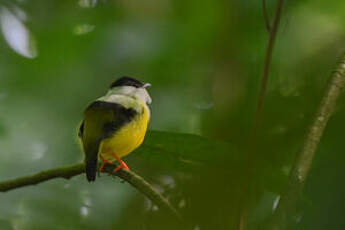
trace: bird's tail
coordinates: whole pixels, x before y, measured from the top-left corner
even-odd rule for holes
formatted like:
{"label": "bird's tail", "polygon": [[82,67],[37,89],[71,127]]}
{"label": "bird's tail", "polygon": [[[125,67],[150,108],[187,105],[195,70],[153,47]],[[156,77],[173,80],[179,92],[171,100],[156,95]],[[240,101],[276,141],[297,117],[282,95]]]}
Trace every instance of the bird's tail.
{"label": "bird's tail", "polygon": [[95,181],[97,170],[97,154],[96,157],[88,158],[86,158],[85,167],[86,175],[88,182]]}

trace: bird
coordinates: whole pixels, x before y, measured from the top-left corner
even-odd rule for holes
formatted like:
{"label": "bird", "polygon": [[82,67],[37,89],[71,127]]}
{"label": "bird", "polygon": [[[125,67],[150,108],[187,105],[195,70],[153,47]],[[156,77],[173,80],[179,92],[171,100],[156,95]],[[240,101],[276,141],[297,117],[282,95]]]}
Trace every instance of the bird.
{"label": "bird", "polygon": [[[115,159],[120,164],[113,170],[116,172],[122,169],[129,170],[128,166],[121,158],[129,154],[142,144],[145,136],[150,118],[150,110],[149,105],[152,101],[147,89],[151,84],[142,82],[132,77],[124,76],[113,82],[110,87],[105,96],[100,97],[88,105],[84,112],[83,119],[79,127],[78,136],[81,142],[82,149],[85,154],[85,167],[86,177],[89,182],[95,181],[96,178],[97,168],[101,173],[107,164],[111,164]],[[98,168],[98,160],[103,161],[99,169]]]}

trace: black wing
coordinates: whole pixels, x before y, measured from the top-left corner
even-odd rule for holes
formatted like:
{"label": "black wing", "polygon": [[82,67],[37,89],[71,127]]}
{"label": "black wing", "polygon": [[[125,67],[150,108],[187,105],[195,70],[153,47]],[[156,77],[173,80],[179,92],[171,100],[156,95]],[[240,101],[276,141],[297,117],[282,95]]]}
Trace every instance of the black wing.
{"label": "black wing", "polygon": [[123,126],[128,123],[133,119],[137,112],[133,109],[128,109],[123,106],[119,104],[101,101],[96,101],[89,105],[85,112],[84,120],[80,127],[79,132],[81,136],[86,157],[85,158],[87,179],[90,181],[94,181],[96,176],[97,168],[97,163],[99,148],[99,146],[102,140],[111,136],[118,130]]}
{"label": "black wing", "polygon": [[79,138],[82,138],[84,130],[84,122],[83,120],[79,128],[78,135]]}

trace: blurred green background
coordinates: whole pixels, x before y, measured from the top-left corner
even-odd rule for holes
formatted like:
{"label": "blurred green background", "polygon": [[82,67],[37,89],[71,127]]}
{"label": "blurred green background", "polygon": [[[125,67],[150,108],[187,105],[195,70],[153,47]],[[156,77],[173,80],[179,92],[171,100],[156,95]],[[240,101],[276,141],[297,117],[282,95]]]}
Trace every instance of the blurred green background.
{"label": "blurred green background", "polygon": [[[236,229],[245,209],[245,229],[261,229],[272,214],[286,183],[295,153],[300,149],[304,135],[322,95],[326,82],[345,46],[345,3],[337,0],[324,1],[316,0],[285,1],[273,55],[261,127],[255,149],[248,152],[248,141],[251,132],[268,34],[264,25],[261,1],[246,0],[188,0],[113,0],[35,0],[0,1],[0,180],[7,179],[82,161],[83,157],[76,138],[76,131],[86,106],[93,100],[103,95],[113,80],[124,75],[132,76],[152,84],[149,90],[153,99],[150,130],[166,131],[167,136],[152,133],[150,140],[164,143],[166,148],[192,162],[181,167],[180,162],[172,164],[165,158],[164,151],[154,153],[161,157],[151,158],[149,149],[143,154],[132,154],[126,158],[129,167],[146,179],[168,198],[187,220],[183,228],[196,230],[221,229]],[[104,175],[90,185],[83,175],[68,180],[58,179],[0,194],[0,229],[31,230],[54,229],[183,229],[130,185]],[[345,173],[344,135],[345,97],[342,95],[336,110],[327,127],[318,149],[297,211],[290,222],[289,229],[345,229],[343,214],[345,210],[345,187],[343,180]],[[267,0],[268,15],[272,19],[276,0]],[[176,133],[200,135],[207,138],[200,141],[197,136],[180,136]]]}

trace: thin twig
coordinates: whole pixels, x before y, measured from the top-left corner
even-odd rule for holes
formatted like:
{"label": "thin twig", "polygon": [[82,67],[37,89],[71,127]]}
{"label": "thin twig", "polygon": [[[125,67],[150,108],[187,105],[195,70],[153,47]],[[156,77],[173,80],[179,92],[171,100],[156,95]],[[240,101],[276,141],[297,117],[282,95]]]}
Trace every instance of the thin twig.
{"label": "thin twig", "polygon": [[30,185],[35,185],[42,182],[56,178],[62,178],[69,179],[74,176],[78,175],[84,172],[85,170],[84,171],[85,166],[82,164],[74,164],[76,165],[71,165],[71,166],[58,168],[42,171],[38,173],[21,177],[0,182],[0,192],[6,192],[15,189]]}
{"label": "thin twig", "polygon": [[269,73],[269,69],[271,61],[273,49],[277,31],[281,16],[281,12],[283,3],[283,0],[278,0],[278,2],[275,11],[272,27],[270,30],[269,37],[265,54],[264,65],[262,73],[261,84],[261,86],[259,94],[257,106],[253,129],[254,136],[256,136],[257,131],[259,127],[261,121],[261,117],[264,99]]}
{"label": "thin twig", "polygon": [[282,195],[274,216],[268,226],[268,229],[275,230],[282,230],[286,229],[290,218],[294,214],[297,202],[298,202],[309,170],[318,144],[329,119],[335,108],[337,100],[341,92],[345,85],[345,54],[341,59],[336,69],[331,76],[323,97],[312,123],[308,131],[301,150],[296,156],[296,159],[291,170],[287,189]]}
{"label": "thin twig", "polygon": [[271,28],[268,15],[266,5],[266,0],[262,0],[262,7],[264,22],[265,22],[265,26],[267,30],[267,32],[270,32]]}
{"label": "thin twig", "polygon": [[[45,181],[53,179],[60,178],[70,179],[70,178],[81,174],[85,172],[85,167],[83,163],[79,163],[71,166],[58,168],[42,171],[38,173],[18,178],[0,182],[0,192],[5,192],[26,186],[39,184]],[[167,211],[179,220],[182,220],[181,216],[174,207],[170,204],[168,200],[159,193],[147,182],[141,177],[132,171],[126,170],[121,170],[115,173],[113,172],[115,165],[108,165],[104,168],[104,172],[118,177],[126,181],[142,193],[161,209]]]}
{"label": "thin twig", "polygon": [[[267,29],[269,33],[269,38],[267,42],[266,52],[265,50],[264,66],[262,72],[261,85],[257,105],[252,131],[249,141],[249,152],[252,152],[253,149],[256,149],[257,141],[257,137],[258,131],[261,121],[261,117],[262,111],[267,82],[269,74],[269,69],[271,61],[274,44],[280,20],[283,3],[283,0],[277,0],[278,2],[275,10],[273,23],[271,28],[269,22],[266,8],[266,4],[265,0],[262,0],[263,14]],[[244,185],[244,194],[250,193],[253,189],[252,190],[253,183],[252,185],[251,179],[256,170],[254,170],[257,166],[255,162],[249,157],[248,164],[249,166],[245,176],[249,182]],[[247,201],[247,197],[242,197],[242,206],[240,209],[240,215],[238,223],[238,230],[241,230],[245,229],[246,223]]]}

